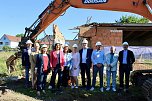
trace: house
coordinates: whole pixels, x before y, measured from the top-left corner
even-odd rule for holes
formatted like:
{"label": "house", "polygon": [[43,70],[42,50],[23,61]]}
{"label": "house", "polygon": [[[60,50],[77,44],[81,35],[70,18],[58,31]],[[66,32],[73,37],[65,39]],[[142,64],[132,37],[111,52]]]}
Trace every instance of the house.
{"label": "house", "polygon": [[10,35],[4,34],[0,39],[0,49],[1,51],[4,46],[9,46],[11,48],[17,48],[20,41],[21,41],[21,37],[12,36]]}
{"label": "house", "polygon": [[51,35],[46,35],[45,37],[40,39],[35,42],[37,42],[41,45],[46,44],[49,48],[52,47],[53,40],[53,36]]}
{"label": "house", "polygon": [[[126,41],[132,46],[151,46],[152,44],[152,27],[152,23],[144,24],[128,24],[110,23],[91,23],[89,24],[85,24],[74,28],[74,30],[79,30],[78,37],[79,42],[82,43],[81,42],[85,37],[89,42],[89,47],[95,48],[95,44],[98,40],[99,41],[105,46],[121,46],[124,41]],[[80,45],[79,43],[79,47],[81,47],[81,44]]]}

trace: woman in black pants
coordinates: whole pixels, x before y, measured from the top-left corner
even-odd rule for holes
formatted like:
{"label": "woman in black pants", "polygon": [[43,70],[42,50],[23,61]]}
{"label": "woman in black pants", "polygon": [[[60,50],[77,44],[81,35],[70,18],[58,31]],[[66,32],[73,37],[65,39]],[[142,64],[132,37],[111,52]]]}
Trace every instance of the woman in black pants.
{"label": "woman in black pants", "polygon": [[70,67],[71,69],[72,63],[72,56],[70,52],[68,44],[65,44],[63,52],[64,52],[64,57],[65,61],[63,73],[63,77],[62,81],[63,79],[62,84],[65,88],[66,87],[68,86],[68,81],[70,80],[69,71]]}

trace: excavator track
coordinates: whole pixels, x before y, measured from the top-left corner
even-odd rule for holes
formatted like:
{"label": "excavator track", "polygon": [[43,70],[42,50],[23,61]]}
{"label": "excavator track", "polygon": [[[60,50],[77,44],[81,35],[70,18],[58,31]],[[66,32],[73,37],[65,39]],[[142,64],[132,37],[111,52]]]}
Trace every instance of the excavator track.
{"label": "excavator track", "polygon": [[152,78],[151,78],[147,80],[143,83],[142,87],[143,89],[143,94],[144,94],[148,101],[152,101]]}

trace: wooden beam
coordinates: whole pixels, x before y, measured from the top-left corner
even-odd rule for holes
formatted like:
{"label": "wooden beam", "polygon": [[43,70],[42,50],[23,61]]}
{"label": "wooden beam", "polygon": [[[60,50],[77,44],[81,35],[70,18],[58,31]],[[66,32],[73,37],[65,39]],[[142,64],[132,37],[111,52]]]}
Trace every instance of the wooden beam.
{"label": "wooden beam", "polygon": [[[123,39],[127,39],[132,33],[134,33],[134,31],[132,31],[128,33],[125,31],[126,33],[125,34],[127,33],[127,35],[126,36],[124,35],[124,32],[123,32]],[[124,36],[125,36],[125,37]]]}
{"label": "wooden beam", "polygon": [[137,35],[131,38],[131,41],[134,40],[135,40],[149,32],[150,31],[145,31],[139,34],[135,34],[133,35]]}

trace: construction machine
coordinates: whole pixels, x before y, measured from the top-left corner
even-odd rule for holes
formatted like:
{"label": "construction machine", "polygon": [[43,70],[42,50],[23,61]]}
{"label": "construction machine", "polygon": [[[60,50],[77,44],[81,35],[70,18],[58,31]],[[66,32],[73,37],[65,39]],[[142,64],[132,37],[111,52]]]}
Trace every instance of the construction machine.
{"label": "construction machine", "polygon": [[[118,11],[125,12],[129,12],[133,13],[138,14],[146,18],[147,18],[152,21],[152,0],[55,0],[51,2],[46,8],[38,17],[36,20],[30,27],[26,28],[25,27],[25,31],[24,38],[23,36],[19,45],[21,52],[25,47],[25,42],[29,39],[34,42],[39,34],[45,30],[49,25],[61,15],[69,8],[71,7],[78,8],[90,9],[103,10]],[[136,71],[138,72],[131,76],[133,77],[136,75],[137,77],[139,76],[135,74],[138,74],[140,72],[141,75],[142,73],[142,71]],[[16,59],[15,57],[14,59]]]}

